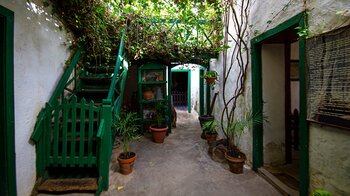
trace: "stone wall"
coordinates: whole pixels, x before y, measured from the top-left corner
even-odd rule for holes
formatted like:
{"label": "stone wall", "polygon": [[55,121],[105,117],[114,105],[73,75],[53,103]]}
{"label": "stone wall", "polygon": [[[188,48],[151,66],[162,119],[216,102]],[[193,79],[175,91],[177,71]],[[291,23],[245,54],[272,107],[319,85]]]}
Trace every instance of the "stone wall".
{"label": "stone wall", "polygon": [[15,139],[17,195],[25,196],[30,194],[36,179],[36,162],[35,145],[29,141],[39,112],[51,95],[63,71],[64,64],[70,53],[66,49],[67,36],[66,32],[59,29],[59,23],[51,16],[51,12],[49,8],[43,8],[41,1],[9,0],[3,0],[0,4],[6,8],[14,12],[14,94],[15,116]]}

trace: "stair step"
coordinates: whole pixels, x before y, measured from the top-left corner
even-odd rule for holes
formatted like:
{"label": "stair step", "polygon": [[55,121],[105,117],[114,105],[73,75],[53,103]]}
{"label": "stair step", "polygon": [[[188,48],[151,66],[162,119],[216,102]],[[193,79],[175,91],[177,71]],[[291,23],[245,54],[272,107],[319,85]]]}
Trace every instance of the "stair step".
{"label": "stair step", "polygon": [[74,178],[70,178],[68,179],[51,179],[45,180],[42,184],[38,186],[38,192],[53,192],[57,193],[62,192],[75,192],[73,191],[80,192],[96,192],[97,190],[97,179],[95,178],[84,178],[78,179]]}
{"label": "stair step", "polygon": [[95,83],[104,84],[110,84],[112,78],[111,76],[103,77],[85,76],[81,76],[80,79],[83,83],[90,84],[97,84]]}
{"label": "stair step", "polygon": [[109,89],[103,88],[81,88],[83,89],[78,89],[77,92],[80,93],[108,93]]}

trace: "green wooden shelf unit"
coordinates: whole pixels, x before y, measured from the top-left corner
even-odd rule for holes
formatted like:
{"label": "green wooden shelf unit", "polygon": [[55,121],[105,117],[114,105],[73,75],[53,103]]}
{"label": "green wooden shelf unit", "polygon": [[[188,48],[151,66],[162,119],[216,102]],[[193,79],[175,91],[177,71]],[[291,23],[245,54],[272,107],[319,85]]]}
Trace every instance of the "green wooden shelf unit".
{"label": "green wooden shelf unit", "polygon": [[[149,126],[155,123],[155,105],[161,101],[165,101],[167,103],[168,107],[170,102],[169,97],[170,97],[168,87],[167,69],[166,65],[155,63],[147,63],[138,68],[138,91],[139,113],[141,120],[142,125],[141,127],[143,132],[148,131]],[[165,117],[167,119],[168,127],[170,127],[169,124],[170,112],[169,106]]]}

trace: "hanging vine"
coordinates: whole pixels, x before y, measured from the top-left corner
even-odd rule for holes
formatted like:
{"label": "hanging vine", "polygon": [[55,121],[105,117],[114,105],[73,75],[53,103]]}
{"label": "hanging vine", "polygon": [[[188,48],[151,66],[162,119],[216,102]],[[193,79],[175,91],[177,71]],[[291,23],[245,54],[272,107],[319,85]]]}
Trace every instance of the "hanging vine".
{"label": "hanging vine", "polygon": [[[227,131],[235,120],[235,114],[239,98],[244,95],[245,83],[247,76],[247,70],[249,63],[249,58],[250,50],[248,46],[248,26],[250,0],[242,0],[238,2],[236,1],[230,0],[226,2],[226,8],[224,14],[224,45],[228,45],[230,40],[233,44],[233,45],[229,52],[226,48],[223,53],[223,81],[221,87],[222,91],[223,109],[221,115],[221,127],[227,138],[234,140],[233,136],[228,135]],[[230,32],[230,28],[234,29],[235,35]],[[234,81],[234,86],[228,83],[230,81]],[[228,89],[235,89],[232,93]],[[232,143],[229,147],[232,147]]]}
{"label": "hanging vine", "polygon": [[182,1],[174,0],[73,0],[69,1],[53,0],[46,0],[46,5],[52,5],[53,11],[61,20],[64,24],[75,36],[75,40],[74,44],[85,42],[86,52],[84,61],[84,65],[89,66],[113,66],[113,63],[122,31],[126,29],[126,37],[125,44],[130,60],[168,58],[182,61],[186,61],[198,54],[206,54],[215,55],[222,50],[222,37],[220,32],[222,28],[221,15],[221,8],[219,0],[196,0],[192,1],[186,0]]}

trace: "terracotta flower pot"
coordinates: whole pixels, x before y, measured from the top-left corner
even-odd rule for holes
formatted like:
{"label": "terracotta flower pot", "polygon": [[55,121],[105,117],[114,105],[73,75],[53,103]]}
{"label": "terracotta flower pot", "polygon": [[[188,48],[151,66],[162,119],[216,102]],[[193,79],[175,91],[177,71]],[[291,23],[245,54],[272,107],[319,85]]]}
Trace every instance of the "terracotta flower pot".
{"label": "terracotta flower pot", "polygon": [[154,99],[154,93],[151,91],[147,91],[149,90],[143,92],[143,99],[145,100],[149,100]]}
{"label": "terracotta flower pot", "polygon": [[156,143],[163,143],[166,136],[166,135],[168,128],[168,127],[163,128],[159,128],[152,126],[150,126],[150,128],[152,135],[153,141]]}
{"label": "terracotta flower pot", "polygon": [[207,77],[206,79],[205,77],[207,84],[211,84],[215,82],[216,78],[217,77]]}
{"label": "terracotta flower pot", "polygon": [[[212,116],[206,115],[202,115],[198,117],[198,118],[200,122],[200,126],[202,127],[205,122],[214,120],[214,117]],[[201,137],[202,139],[206,139],[205,134],[203,128],[202,130]]]}
{"label": "terracotta flower pot", "polygon": [[226,151],[225,153],[225,157],[228,162],[229,166],[231,172],[237,174],[242,174],[243,172],[243,168],[245,160],[245,155],[243,153],[239,153],[242,154],[240,158],[238,157],[234,157],[230,156]]}
{"label": "terracotta flower pot", "polygon": [[208,144],[210,144],[210,142],[216,141],[218,133],[217,135],[217,133],[213,133],[209,134],[210,133],[205,133],[206,139]]}
{"label": "terracotta flower pot", "polygon": [[124,154],[125,153],[121,153],[118,157],[118,160],[120,168],[120,173],[125,174],[123,175],[127,175],[130,174],[133,170],[133,166],[136,159],[136,153],[132,152],[130,152],[132,156],[131,158],[125,159],[123,158]]}

